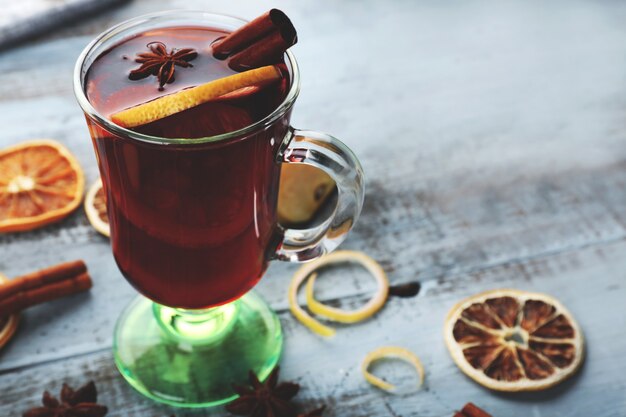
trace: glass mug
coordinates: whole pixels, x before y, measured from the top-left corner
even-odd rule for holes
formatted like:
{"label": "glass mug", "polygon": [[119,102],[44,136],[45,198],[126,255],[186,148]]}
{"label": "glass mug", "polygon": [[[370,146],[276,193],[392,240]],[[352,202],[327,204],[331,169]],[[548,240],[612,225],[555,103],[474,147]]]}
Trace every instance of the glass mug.
{"label": "glass mug", "polygon": [[[232,31],[247,22],[233,17],[196,11],[171,11],[142,16],[122,23],[103,33],[87,46],[78,59],[74,74],[75,95],[85,115],[94,146],[106,196],[113,252],[119,268],[128,281],[142,294],[125,309],[116,326],[114,337],[114,353],[116,364],[127,381],[141,393],[157,401],[184,407],[206,407],[225,403],[237,397],[230,384],[244,382],[250,369],[264,379],[278,362],[282,347],[282,332],[277,317],[260,297],[250,290],[263,275],[270,260],[301,262],[315,259],[335,249],[345,238],[360,214],[364,196],[362,169],[355,155],[339,140],[323,133],[294,129],[289,125],[291,112],[300,89],[300,75],[294,55],[288,51],[286,62],[292,79],[286,97],[273,112],[261,120],[237,131],[199,139],[170,139],[145,135],[115,125],[96,110],[85,94],[85,78],[88,69],[101,54],[128,38],[150,30],[167,27],[204,27]],[[277,201],[281,164],[306,164],[325,171],[335,181],[338,192],[336,207],[328,218],[308,229],[285,229],[277,223]]]}

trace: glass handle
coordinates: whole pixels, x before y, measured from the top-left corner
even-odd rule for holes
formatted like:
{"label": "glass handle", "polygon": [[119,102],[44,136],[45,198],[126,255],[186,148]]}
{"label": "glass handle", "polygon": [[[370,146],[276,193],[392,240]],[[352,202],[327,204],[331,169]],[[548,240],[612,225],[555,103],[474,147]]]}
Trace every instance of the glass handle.
{"label": "glass handle", "polygon": [[364,179],[362,167],[353,152],[339,140],[329,135],[320,132],[300,130],[291,128],[290,134],[284,142],[288,144],[282,155],[282,162],[289,164],[303,164],[312,166],[326,172],[334,181],[338,190],[338,195],[336,207],[330,217],[314,227],[306,229],[284,229],[284,235],[282,243],[276,252],[276,259],[293,262],[303,262],[312,260],[332,251],[343,241],[356,222],[361,211],[364,199]]}

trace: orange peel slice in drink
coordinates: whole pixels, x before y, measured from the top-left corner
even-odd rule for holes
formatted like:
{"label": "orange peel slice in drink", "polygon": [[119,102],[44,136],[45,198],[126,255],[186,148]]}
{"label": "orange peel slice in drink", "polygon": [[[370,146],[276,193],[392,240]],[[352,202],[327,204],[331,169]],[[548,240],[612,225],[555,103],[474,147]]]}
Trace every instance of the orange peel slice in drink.
{"label": "orange peel slice in drink", "polygon": [[425,376],[423,364],[417,355],[405,348],[394,346],[383,346],[367,354],[361,365],[361,370],[363,375],[367,382],[385,391],[392,393],[400,393],[396,386],[376,376],[369,371],[369,368],[372,363],[381,359],[393,358],[402,360],[408,363],[414,367],[419,377],[419,383],[417,389],[423,384]]}
{"label": "orange peel slice in drink", "polygon": [[84,207],[87,217],[90,223],[98,232],[107,237],[110,237],[110,227],[107,212],[105,195],[101,179],[98,179],[90,188],[86,194],[85,198]]}
{"label": "orange peel slice in drink", "polygon": [[53,140],[42,139],[24,142],[0,151],[0,233],[31,230],[62,219],[68,215],[80,205],[84,190],[84,175],[79,163],[66,147]]}
{"label": "orange peel slice in drink", "polygon": [[[300,286],[308,279],[306,294],[307,305],[313,313],[332,321],[344,323],[354,323],[362,321],[376,314],[385,304],[389,290],[389,282],[385,272],[377,262],[363,253],[345,250],[332,253],[302,266],[293,276],[288,293],[288,299],[291,312],[299,321],[314,332],[325,337],[333,336],[336,330],[321,323],[300,307],[297,301],[297,296]],[[345,263],[347,262],[357,263],[365,267],[376,280],[378,284],[377,292],[367,303],[358,309],[349,311],[327,306],[314,299],[314,285],[318,269],[327,265]]]}
{"label": "orange peel slice in drink", "polygon": [[254,69],[215,80],[165,96],[156,99],[121,111],[112,115],[111,120],[120,127],[131,128],[153,122],[218,98],[246,87],[263,85],[279,79],[283,76],[277,66],[270,65]]}

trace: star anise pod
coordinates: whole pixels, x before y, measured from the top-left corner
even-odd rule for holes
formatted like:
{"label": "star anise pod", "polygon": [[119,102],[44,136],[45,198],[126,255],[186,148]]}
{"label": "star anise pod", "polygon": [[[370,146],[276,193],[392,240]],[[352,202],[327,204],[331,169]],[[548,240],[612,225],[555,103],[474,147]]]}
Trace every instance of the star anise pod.
{"label": "star anise pod", "polygon": [[233,414],[240,415],[246,415],[252,417],[296,417],[297,414],[294,406],[290,401],[298,392],[300,388],[299,384],[288,382],[278,383],[279,367],[276,367],[262,384],[252,370],[249,373],[249,386],[233,386],[234,390],[240,397],[226,406],[227,411]]}
{"label": "star anise pod", "polygon": [[326,407],[327,406],[323,405],[319,407],[306,413],[300,414],[299,413],[298,417],[321,417]]}
{"label": "star anise pod", "polygon": [[63,385],[60,395],[60,401],[54,397],[47,391],[44,392],[42,400],[43,407],[35,407],[23,413],[23,417],[102,417],[106,415],[108,411],[107,407],[102,405],[97,404],[97,391],[94,382],[92,381],[77,389],[78,390],[74,390],[66,384]]}
{"label": "star anise pod", "polygon": [[140,67],[130,72],[129,79],[133,80],[137,80],[145,78],[151,75],[157,76],[159,83],[159,91],[162,91],[165,84],[174,82],[175,65],[185,68],[194,66],[189,62],[197,57],[197,52],[191,48],[178,49],[174,48],[168,54],[166,45],[161,42],[152,42],[146,45],[151,52],[139,53],[134,62],[141,63]]}

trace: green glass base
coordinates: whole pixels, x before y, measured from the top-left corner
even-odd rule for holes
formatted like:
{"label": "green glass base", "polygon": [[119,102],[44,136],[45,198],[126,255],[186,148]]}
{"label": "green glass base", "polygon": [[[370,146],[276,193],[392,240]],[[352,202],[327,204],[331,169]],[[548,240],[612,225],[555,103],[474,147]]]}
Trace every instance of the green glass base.
{"label": "green glass base", "polygon": [[232,389],[231,384],[244,384],[248,378],[248,371],[253,370],[262,380],[267,377],[279,360],[283,339],[279,320],[266,303],[252,291],[235,302],[219,307],[203,311],[183,311],[158,305],[140,296],[128,306],[118,321],[114,337],[114,354],[117,367],[128,382],[142,394],[154,400],[174,406],[196,408],[216,406],[233,400],[237,397]]}

